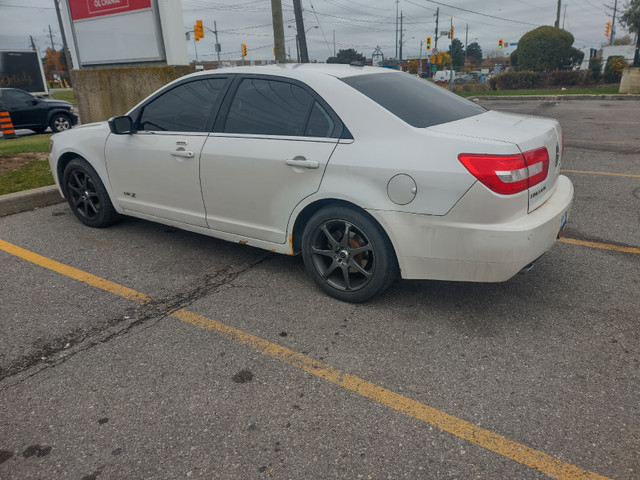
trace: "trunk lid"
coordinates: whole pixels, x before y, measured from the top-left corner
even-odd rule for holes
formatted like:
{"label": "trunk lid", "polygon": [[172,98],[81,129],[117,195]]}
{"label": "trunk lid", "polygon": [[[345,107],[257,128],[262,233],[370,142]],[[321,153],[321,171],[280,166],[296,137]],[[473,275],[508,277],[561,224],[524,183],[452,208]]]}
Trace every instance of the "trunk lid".
{"label": "trunk lid", "polygon": [[[547,177],[540,183],[529,189],[528,195],[529,201],[528,212],[533,211],[541,205],[552,195],[558,177],[560,173],[562,157],[562,132],[559,124],[555,119],[508,114],[495,111],[490,111],[483,114],[436,126],[428,127],[428,130],[453,135],[482,139],[486,139],[514,144],[522,153],[545,147],[549,158],[549,168]],[[459,152],[462,153],[494,153],[479,151],[477,152]]]}

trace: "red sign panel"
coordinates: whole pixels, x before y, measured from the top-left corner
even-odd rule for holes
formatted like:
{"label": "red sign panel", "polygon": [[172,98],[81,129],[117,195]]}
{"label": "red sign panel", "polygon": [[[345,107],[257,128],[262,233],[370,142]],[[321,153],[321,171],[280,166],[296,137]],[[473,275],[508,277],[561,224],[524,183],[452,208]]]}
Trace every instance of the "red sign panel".
{"label": "red sign panel", "polygon": [[71,13],[72,20],[77,20],[127,12],[143,9],[151,8],[151,0],[68,0]]}

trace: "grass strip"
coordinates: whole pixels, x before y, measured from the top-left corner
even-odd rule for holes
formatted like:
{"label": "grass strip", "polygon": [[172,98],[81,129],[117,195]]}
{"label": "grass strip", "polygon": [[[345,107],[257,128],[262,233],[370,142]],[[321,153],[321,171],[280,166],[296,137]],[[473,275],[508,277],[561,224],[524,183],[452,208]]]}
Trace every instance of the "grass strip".
{"label": "grass strip", "polygon": [[49,152],[49,140],[52,134],[41,134],[39,135],[32,135],[16,138],[4,139],[6,138],[0,139],[0,155],[8,155],[17,153],[40,152]]}
{"label": "grass strip", "polygon": [[41,161],[35,161],[23,166],[17,170],[0,175],[0,195],[7,194],[55,184],[50,170],[49,163],[46,159]]}
{"label": "grass strip", "polygon": [[457,92],[461,97],[484,96],[512,96],[551,95],[563,96],[578,95],[603,95],[618,94],[618,86],[612,87],[590,88],[572,88],[565,90],[561,90],[561,88],[551,89],[533,89],[511,90],[495,90],[462,92]]}

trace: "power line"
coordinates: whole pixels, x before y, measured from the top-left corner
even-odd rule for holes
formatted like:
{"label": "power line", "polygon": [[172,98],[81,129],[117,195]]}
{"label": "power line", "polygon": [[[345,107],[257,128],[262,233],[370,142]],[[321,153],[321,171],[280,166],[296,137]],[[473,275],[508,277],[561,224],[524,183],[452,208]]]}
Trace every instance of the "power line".
{"label": "power line", "polygon": [[532,26],[539,26],[536,24],[515,20],[483,13],[460,7],[458,7],[441,2],[433,0],[425,0],[431,3],[466,12],[486,17],[505,21],[515,23]]}

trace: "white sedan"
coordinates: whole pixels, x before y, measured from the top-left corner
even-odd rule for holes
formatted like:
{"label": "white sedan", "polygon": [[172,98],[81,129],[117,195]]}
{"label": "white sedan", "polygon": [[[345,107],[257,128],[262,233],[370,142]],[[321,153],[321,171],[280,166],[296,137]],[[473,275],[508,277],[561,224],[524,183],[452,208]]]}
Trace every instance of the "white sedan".
{"label": "white sedan", "polygon": [[492,282],[505,281],[526,268],[553,246],[564,228],[573,197],[573,183],[560,174],[564,141],[558,121],[489,111],[424,80],[397,71],[344,65],[288,65],[211,70],[185,76],[161,88],[124,115],[54,135],[49,160],[56,182],[78,220],[91,227],[106,227],[125,214],[284,254],[302,254],[308,273],[326,293],[344,301],[362,302],[383,291],[397,278]]}

